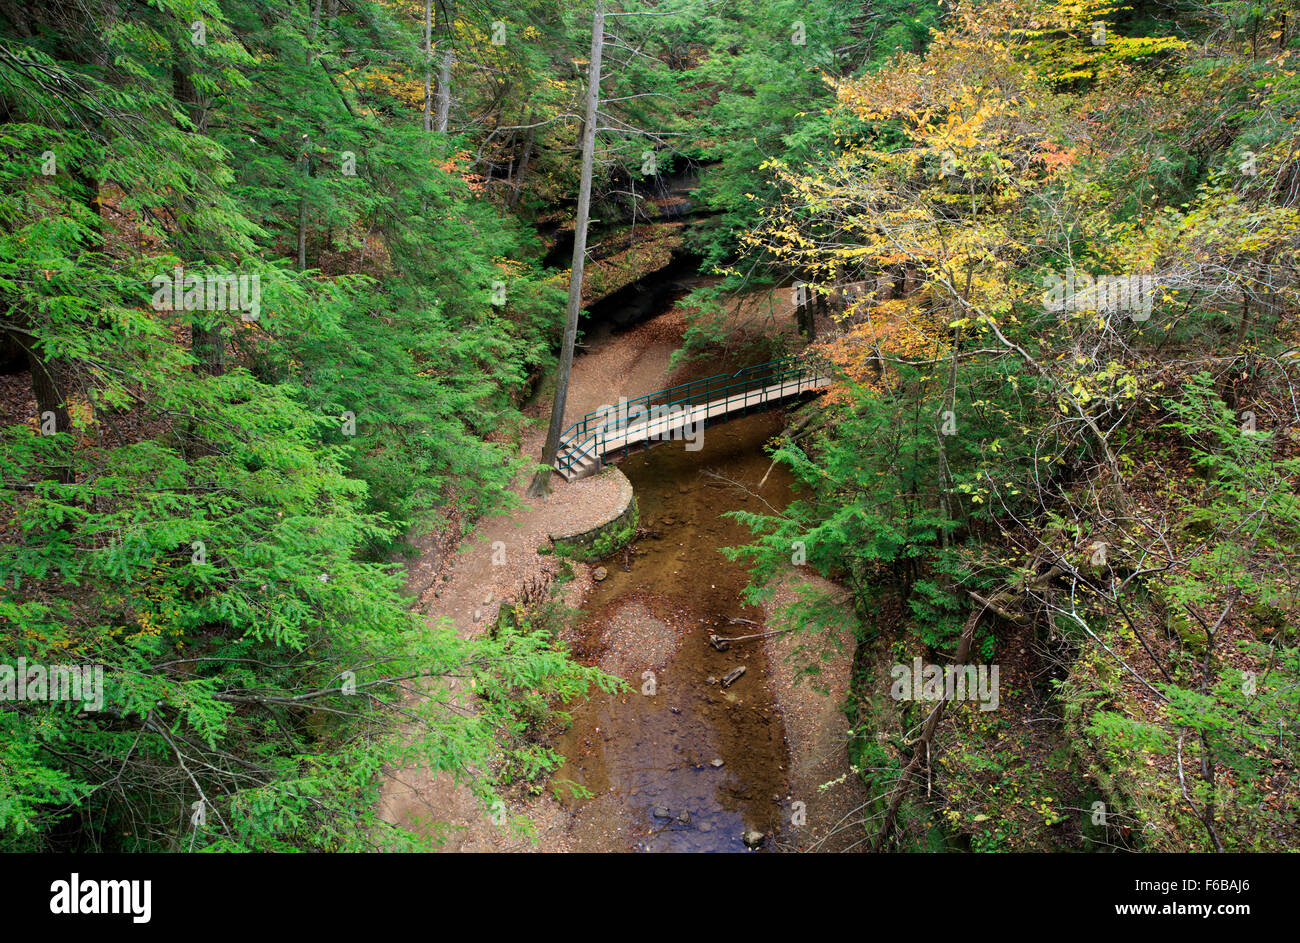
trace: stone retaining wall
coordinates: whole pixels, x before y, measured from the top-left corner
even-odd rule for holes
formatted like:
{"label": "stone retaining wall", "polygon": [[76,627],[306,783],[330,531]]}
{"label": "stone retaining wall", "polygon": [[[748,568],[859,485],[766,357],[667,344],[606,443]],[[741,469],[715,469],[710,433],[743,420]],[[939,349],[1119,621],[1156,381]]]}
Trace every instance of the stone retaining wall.
{"label": "stone retaining wall", "polygon": [[550,537],[557,554],[585,562],[601,559],[626,545],[634,534],[638,523],[638,509],[632,485],[625,475],[614,466],[610,465],[601,474],[613,475],[619,481],[619,493],[613,512],[606,521],[576,532],[551,532]]}

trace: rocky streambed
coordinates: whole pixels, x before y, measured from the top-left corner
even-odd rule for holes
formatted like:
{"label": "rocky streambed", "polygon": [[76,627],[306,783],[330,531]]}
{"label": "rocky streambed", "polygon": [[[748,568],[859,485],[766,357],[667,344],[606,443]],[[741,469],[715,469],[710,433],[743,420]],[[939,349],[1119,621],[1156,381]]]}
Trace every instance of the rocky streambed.
{"label": "rocky streambed", "polygon": [[590,796],[564,799],[573,816],[570,834],[575,850],[737,851],[774,845],[793,816],[784,725],[771,695],[769,658],[761,641],[710,644],[710,637],[751,635],[761,631],[765,613],[740,598],[748,577],[742,565],[725,559],[719,548],[749,542],[749,529],[722,516],[728,510],[782,507],[789,499],[789,477],[778,467],[757,490],[769,463],[760,446],[783,427],[779,414],[762,414],[705,430],[702,450],[687,452],[681,442],[666,443],[624,459],[618,467],[633,482],[641,512],[641,539],[602,562],[607,575],[589,593],[573,640],[577,654],[628,681],[626,693],[596,696],[573,709],[574,723],[556,744],[567,759],[552,781]]}

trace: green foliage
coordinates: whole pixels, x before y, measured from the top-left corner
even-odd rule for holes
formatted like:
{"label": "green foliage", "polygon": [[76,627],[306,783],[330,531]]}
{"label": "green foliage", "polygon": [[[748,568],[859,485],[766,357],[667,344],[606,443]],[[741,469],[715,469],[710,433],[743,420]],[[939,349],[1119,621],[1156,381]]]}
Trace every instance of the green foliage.
{"label": "green foliage", "polygon": [[[944,660],[973,607],[980,615],[975,655],[1004,663],[1004,712],[1034,716],[1043,741],[1003,745],[996,729],[960,729],[927,745],[927,780],[944,802],[990,789],[972,755],[995,755],[1003,771],[1073,751],[1074,766],[1022,794],[1034,815],[979,809],[979,827],[959,808],[943,824],[981,850],[1059,846],[1061,826],[1082,842],[1084,828],[1060,812],[1060,796],[1100,790],[1135,836],[1109,829],[1106,840],[1176,849],[1291,847],[1297,834],[1281,810],[1295,805],[1295,787],[1268,769],[1290,768],[1298,740],[1283,714],[1294,689],[1295,547],[1299,538],[1294,390],[1297,229],[1294,197],[1297,34],[1283,4],[1227,5],[1202,18],[1088,0],[1081,5],[1012,0],[956,7],[924,48],[838,82],[836,102],[804,128],[824,137],[768,147],[763,186],[745,179],[757,222],[728,290],[768,263],[818,289],[861,286],[825,330],[817,349],[839,368],[831,394],[772,451],[795,475],[797,499],[781,513],[739,513],[755,540],[732,554],[753,564],[755,597],[790,569],[792,545],[803,544],[810,568],[849,587],[869,649],[858,657],[880,665],[920,650]],[[1045,305],[1044,285],[1079,274],[1147,273],[1156,287],[1145,310]],[[891,728],[873,701],[873,670],[855,675],[855,703],[869,735]],[[918,747],[899,742],[871,756],[873,796]],[[1042,715],[1044,691],[1018,691],[1009,678],[1023,671],[1054,692],[1066,718],[1056,732]],[[902,805],[902,847],[922,847],[931,817],[908,798]],[[691,338],[702,345],[720,339],[720,291],[713,289]],[[791,623],[812,632],[817,620],[794,606]],[[956,425],[946,435],[935,418],[951,408]],[[1102,22],[1105,42],[1088,39]]]}
{"label": "green foliage", "polygon": [[[505,208],[561,233],[572,188],[591,5],[530,0],[510,13],[506,46],[490,42],[490,9],[440,9],[432,59],[455,50],[451,133],[426,132],[419,5],[367,0],[338,5],[264,0],[130,0],[105,6],[53,0],[0,10],[0,359],[13,383],[0,432],[0,661],[104,668],[103,705],[7,700],[0,714],[0,845],[20,850],[346,850],[419,844],[374,816],[385,771],[414,764],[466,780],[486,804],[507,784],[537,791],[558,760],[538,732],[565,717],[561,704],[611,679],[570,662],[545,619],[466,640],[411,613],[394,557],[413,528],[510,509],[521,401],[553,359],[564,281],[542,270],[543,242]],[[937,4],[664,0],[650,17],[620,17],[607,51],[596,214],[635,233],[667,171],[702,171],[690,246],[724,279],[698,293],[688,347],[726,340],[719,317],[734,290],[811,277],[877,286],[827,346],[839,381],[807,429],[774,444],[796,481],[797,499],[780,513],[736,512],[755,538],[730,554],[753,564],[755,602],[799,561],[851,590],[858,645],[948,656],[977,596],[1012,587],[1006,609],[982,621],[976,652],[989,660],[1043,647],[1084,776],[1174,847],[1275,847],[1292,834],[1295,791],[1272,772],[1296,766],[1295,548],[1300,532],[1292,390],[1295,337],[1297,34],[1286,4],[1217,2],[1196,10],[1014,0],[941,10]],[[982,851],[1034,846],[1061,824],[1058,749],[1002,743],[996,724],[969,720],[936,777],[947,817],[908,797],[905,847],[930,848],[957,834]],[[1076,272],[1161,274],[1149,321],[1043,309],[1042,278]],[[907,753],[892,706],[869,704],[872,670],[857,665],[855,762],[890,784]],[[156,278],[256,278],[259,312],[156,303]],[[800,630],[810,675],[845,619],[836,596],[804,586],[777,625]],[[978,790],[995,775],[1028,812],[995,822]],[[625,524],[587,551],[603,557],[631,535]],[[1272,427],[1244,428],[1236,403],[1273,417]],[[475,711],[442,680],[471,679]],[[1085,564],[1095,540],[1111,542],[1111,561]],[[1035,703],[1018,682],[1003,703]]]}
{"label": "green foliage", "polygon": [[[374,814],[385,770],[415,763],[465,779],[486,803],[502,778],[552,768],[556,757],[524,736],[559,703],[608,680],[571,662],[548,631],[525,628],[470,642],[409,612],[398,567],[383,561],[411,528],[439,509],[474,516],[508,506],[509,452],[487,439],[516,425],[526,376],[549,363],[563,293],[537,268],[537,240],[476,195],[453,140],[416,131],[419,122],[377,77],[404,73],[413,32],[382,3],[350,4],[334,16],[301,4],[229,2],[125,4],[108,13],[57,3],[0,22],[0,315],[6,349],[49,375],[53,388],[12,404],[0,436],[0,662],[103,667],[103,703],[96,711],[60,701],[6,701],[0,719],[0,845],[33,850],[351,850],[418,841],[384,826]],[[258,281],[258,312],[153,305],[155,279],[180,267],[189,278],[231,274]],[[469,715],[440,679],[469,677],[488,698]],[[191,23],[202,15],[208,42],[191,43]],[[37,434],[46,410],[56,419],[52,435]],[[342,170],[345,150],[356,156],[356,176]],[[493,302],[495,281],[505,283],[505,305]]]}
{"label": "green foliage", "polygon": [[695,39],[710,51],[687,76],[686,85],[701,89],[700,113],[691,154],[707,165],[698,197],[720,216],[699,232],[694,245],[711,268],[733,258],[738,248],[735,237],[757,224],[759,210],[775,193],[760,167],[775,154],[785,154],[793,161],[805,160],[832,145],[837,127],[824,112],[833,95],[826,77],[853,74],[869,52],[864,32],[852,23],[854,10],[832,0],[758,2],[754,0],[731,0],[702,9],[694,26]]}
{"label": "green foliage", "polygon": [[[749,546],[728,551],[732,558],[753,561],[756,599],[761,587],[788,568],[796,542],[802,542],[808,566],[823,576],[844,580],[852,589],[861,613],[871,609],[882,591],[902,584],[915,631],[927,645],[945,649],[954,643],[968,607],[964,593],[953,588],[965,580],[973,589],[989,584],[994,574],[984,572],[973,583],[959,543],[991,516],[988,481],[994,473],[1003,481],[1015,472],[1015,457],[989,451],[988,445],[1013,436],[1014,392],[995,373],[975,368],[959,371],[955,406],[946,401],[938,379],[904,369],[895,396],[883,397],[868,388],[852,388],[852,401],[830,407],[821,430],[809,445],[781,443],[772,454],[793,470],[801,495],[779,515],[739,511],[731,514],[754,530],[758,539]],[[963,419],[961,435],[943,435],[937,416],[950,405]],[[948,498],[957,516],[944,513],[940,451],[953,479]],[[865,452],[862,443],[876,445]]]}

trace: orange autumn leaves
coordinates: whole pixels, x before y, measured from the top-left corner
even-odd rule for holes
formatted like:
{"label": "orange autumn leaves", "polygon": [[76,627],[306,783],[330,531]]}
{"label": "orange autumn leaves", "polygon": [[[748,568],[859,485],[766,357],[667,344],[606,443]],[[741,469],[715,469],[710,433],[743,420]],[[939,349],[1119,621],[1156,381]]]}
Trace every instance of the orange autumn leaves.
{"label": "orange autumn leaves", "polygon": [[[829,389],[825,397],[828,403],[850,402],[854,388],[866,389],[876,393],[884,393],[897,376],[895,366],[898,361],[939,361],[950,354],[951,347],[943,319],[921,309],[913,298],[863,302],[847,308],[842,318],[848,325],[842,334],[828,338],[813,345],[812,352],[833,364],[843,379]],[[859,315],[855,308],[868,308],[867,313]]]}
{"label": "orange autumn leaves", "polygon": [[485,192],[487,188],[486,178],[479,174],[467,171],[465,168],[473,165],[473,157],[469,151],[461,149],[457,151],[453,157],[438,163],[439,168],[446,173],[458,176],[464,181],[472,192],[477,194]]}

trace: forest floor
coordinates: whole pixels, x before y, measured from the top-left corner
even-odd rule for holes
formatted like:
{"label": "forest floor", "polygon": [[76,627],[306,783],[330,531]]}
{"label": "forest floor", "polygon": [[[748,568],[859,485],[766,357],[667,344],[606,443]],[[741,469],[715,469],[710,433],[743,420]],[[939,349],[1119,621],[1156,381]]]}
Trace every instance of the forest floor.
{"label": "forest floor", "polygon": [[[438,530],[414,538],[417,554],[408,567],[407,590],[415,597],[431,628],[449,622],[460,636],[470,638],[490,627],[501,604],[515,599],[528,582],[553,580],[562,564],[553,554],[536,552],[549,546],[550,533],[608,519],[616,508],[617,480],[600,475],[570,483],[553,474],[551,495],[535,500],[524,495],[530,476],[523,474],[514,486],[519,503],[512,511],[477,521],[472,535],[454,547],[456,528]],[[520,790],[506,796],[510,820],[530,824],[534,836],[498,826],[467,788],[448,775],[417,767],[390,771],[380,801],[380,817],[395,826],[423,833],[436,827],[444,840],[440,850],[461,852],[570,851],[572,817],[549,792],[533,797]],[[822,783],[838,781],[833,803],[821,803],[802,836],[812,843],[853,813],[861,783],[849,768],[846,750],[847,723],[839,707],[847,688],[851,649],[845,652],[842,669],[823,673],[821,689],[793,681],[794,670],[784,661],[793,643],[777,638],[769,640],[768,650],[775,668],[770,682],[778,708],[786,718],[791,755],[792,785],[805,795]],[[670,358],[681,343],[686,324],[683,308],[676,306],[630,330],[595,341],[587,353],[575,358],[565,410],[566,424],[599,407],[671,385],[692,371],[690,366],[673,369]],[[531,420],[520,439],[520,452],[528,457],[541,454],[551,399],[545,395],[524,412]],[[567,607],[579,608],[591,589],[594,566],[578,564],[558,597]],[[819,847],[842,847],[849,828]]]}

